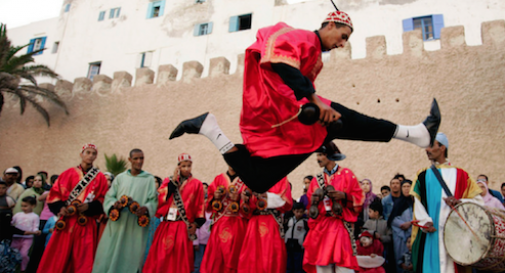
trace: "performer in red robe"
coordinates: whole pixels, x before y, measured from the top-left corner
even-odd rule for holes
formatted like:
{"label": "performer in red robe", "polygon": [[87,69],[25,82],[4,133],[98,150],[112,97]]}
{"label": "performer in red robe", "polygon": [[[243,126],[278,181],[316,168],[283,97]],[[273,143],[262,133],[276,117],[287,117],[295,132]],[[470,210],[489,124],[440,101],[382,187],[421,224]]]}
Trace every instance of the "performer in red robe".
{"label": "performer in red robe", "polygon": [[[271,273],[286,272],[287,253],[284,241],[280,232],[282,225],[281,214],[291,210],[293,203],[290,186],[287,178],[283,178],[266,193],[250,198],[249,203],[254,214],[249,221],[243,245],[241,251],[238,266],[238,273]],[[266,199],[266,208],[261,210],[260,198]]]}
{"label": "performer in red robe", "polygon": [[[334,143],[330,142],[325,144],[317,155],[317,159],[320,166],[324,168],[322,175],[324,176],[324,186],[333,186],[334,190],[329,192],[319,204],[318,202],[317,209],[319,213],[316,219],[309,219],[309,231],[304,243],[305,252],[303,264],[303,268],[307,273],[324,272],[352,272],[359,269],[356,257],[353,254],[353,249],[352,244],[354,240],[351,226],[355,223],[364,203],[364,195],[357,178],[350,169],[339,166],[335,161],[341,160],[346,157],[342,155]],[[317,176],[311,181],[307,195],[309,199],[309,213],[313,197],[313,193],[320,188]],[[335,214],[332,209],[334,201],[342,206],[342,214]]]}
{"label": "performer in red robe", "polygon": [[[241,196],[246,186],[230,166],[227,172],[217,176],[209,187],[208,192],[207,211],[213,212],[212,219],[211,231],[209,239],[201,265],[200,272],[205,273],[236,273],[239,260],[240,253],[244,239],[247,226],[247,218],[250,213],[245,213],[240,207],[244,200]],[[220,203],[222,207],[212,207],[214,206]],[[219,192],[222,188],[224,192]]]}
{"label": "performer in red robe", "polygon": [[[100,171],[95,177],[79,195],[76,199],[82,202],[77,206],[78,212],[71,216],[66,216],[68,212],[65,203],[74,188],[92,167],[92,165],[97,156],[97,149],[95,145],[91,144],[85,144],[81,151],[81,157],[82,161],[80,165],[69,169],[63,172],[54,183],[47,198],[49,208],[54,214],[64,218],[66,224],[65,228],[61,230],[55,229],[50,241],[46,247],[37,271],[39,273],[55,272],[70,273],[90,273],[92,270],[97,243],[97,229],[96,220],[99,215],[103,213],[102,204],[106,193],[108,189],[108,184],[104,175]],[[81,213],[87,220],[86,225],[81,225],[76,222]]]}
{"label": "performer in red robe", "polygon": [[[163,217],[162,221],[156,230],[151,246],[142,271],[144,273],[189,273],[194,271],[194,257],[192,241],[189,238],[189,234],[194,235],[197,227],[201,226],[205,223],[204,206],[204,191],[202,182],[191,175],[192,164],[192,160],[189,154],[184,153],[178,156],[178,164],[172,178],[166,178],[158,190],[158,205],[156,217]],[[187,225],[181,218],[181,214],[174,200],[174,193],[177,186],[179,189],[184,206],[187,218],[190,224],[190,229]]]}
{"label": "performer in red robe", "polygon": [[[436,101],[432,104],[431,114],[424,122],[414,126],[397,125],[389,121],[372,118],[316,95],[313,83],[323,66],[321,52],[344,46],[353,31],[353,23],[345,12],[337,11],[329,14],[319,30],[315,32],[293,28],[284,23],[260,29],[257,34],[257,41],[246,50],[245,57],[243,100],[240,127],[244,145],[235,145],[227,138],[218,125],[214,115],[207,113],[180,123],[172,133],[170,139],[178,137],[185,133],[205,135],[219,149],[227,163],[236,171],[249,188],[256,192],[265,192],[300,164],[324,143],[336,138],[343,139],[387,142],[394,138],[404,140],[424,148],[430,145],[436,134],[441,118]],[[311,117],[321,122],[309,125]],[[310,102],[313,106],[300,108]],[[336,123],[339,118],[342,124]]]}

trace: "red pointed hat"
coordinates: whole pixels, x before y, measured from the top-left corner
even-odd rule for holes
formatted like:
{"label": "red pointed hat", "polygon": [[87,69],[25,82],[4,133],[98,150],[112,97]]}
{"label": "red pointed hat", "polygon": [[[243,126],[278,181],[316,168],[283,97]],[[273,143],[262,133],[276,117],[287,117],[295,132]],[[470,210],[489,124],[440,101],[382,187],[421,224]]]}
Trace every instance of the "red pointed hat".
{"label": "red pointed hat", "polygon": [[178,161],[179,163],[183,161],[191,161],[192,163],[192,159],[191,156],[187,153],[181,153],[178,157]]}
{"label": "red pointed hat", "polygon": [[350,27],[352,31],[354,30],[352,21],[351,20],[350,16],[346,13],[342,11],[333,11],[332,13],[331,11],[323,22],[329,22],[331,21],[339,23],[346,25]]}
{"label": "red pointed hat", "polygon": [[93,149],[98,152],[97,147],[97,146],[91,143],[88,143],[84,145],[83,146],[81,150],[81,153],[84,152],[85,149],[89,148]]}
{"label": "red pointed hat", "polygon": [[373,235],[368,231],[366,230],[360,234],[359,237],[359,238],[364,237],[368,237],[373,238]]}

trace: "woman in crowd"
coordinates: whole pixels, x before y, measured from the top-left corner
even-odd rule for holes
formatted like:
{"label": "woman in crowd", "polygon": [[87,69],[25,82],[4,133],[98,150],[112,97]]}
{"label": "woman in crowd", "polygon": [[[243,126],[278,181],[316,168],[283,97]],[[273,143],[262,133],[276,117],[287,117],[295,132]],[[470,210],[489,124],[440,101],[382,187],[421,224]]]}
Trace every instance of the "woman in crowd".
{"label": "woman in crowd", "polygon": [[[37,199],[44,193],[44,189],[42,187],[44,183],[45,185],[45,179],[42,175],[38,175],[34,177],[33,187],[27,189],[22,193],[18,199],[18,200],[22,200],[24,197],[31,196],[35,197],[35,199]],[[44,206],[44,202],[37,202],[36,206],[34,207],[33,212],[39,216],[40,216]],[[13,211],[14,215],[15,214],[22,211],[21,208],[21,203],[23,202],[17,202],[17,203]]]}
{"label": "woman in crowd", "polygon": [[401,182],[401,188],[402,194],[393,207],[390,217],[388,219],[388,226],[392,228],[393,232],[393,239],[395,259],[396,263],[397,273],[403,273],[404,271],[400,266],[401,263],[399,263],[400,259],[408,250],[406,243],[408,238],[411,236],[411,222],[413,218],[413,199],[409,194],[412,183],[413,182],[409,180],[405,180]]}
{"label": "woman in crowd", "polygon": [[493,208],[497,208],[500,209],[505,210],[505,208],[501,202],[489,192],[488,187],[486,183],[482,181],[477,181],[477,183],[482,190],[482,191],[481,195],[484,201],[485,206]]}
{"label": "woman in crowd", "polygon": [[364,194],[365,194],[365,200],[363,206],[363,218],[362,216],[363,222],[365,222],[369,219],[368,210],[368,209],[370,205],[374,200],[378,198],[372,191],[372,184],[371,180],[367,179],[363,179],[360,183],[362,189]]}

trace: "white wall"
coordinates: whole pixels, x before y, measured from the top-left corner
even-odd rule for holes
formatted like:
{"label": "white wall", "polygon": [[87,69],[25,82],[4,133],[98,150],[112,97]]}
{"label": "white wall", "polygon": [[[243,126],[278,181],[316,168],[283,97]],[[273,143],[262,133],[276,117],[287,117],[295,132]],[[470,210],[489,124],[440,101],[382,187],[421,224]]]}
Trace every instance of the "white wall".
{"label": "white wall", "polygon": [[[275,6],[276,0],[251,0],[247,1],[225,0],[209,0],[201,4],[195,4],[193,0],[167,0],[163,16],[158,18],[146,19],[149,0],[108,0],[68,0],[64,3],[71,3],[70,11],[65,13],[62,6],[60,17],[31,24],[9,30],[8,34],[14,44],[24,44],[34,37],[47,36],[47,52],[35,57],[37,62],[48,65],[65,79],[71,81],[78,77],[87,77],[89,63],[102,61],[101,73],[112,77],[115,71],[126,70],[134,76],[139,53],[147,51],[153,51],[150,68],[156,71],[159,65],[172,64],[179,70],[178,77],[181,78],[183,62],[195,60],[204,65],[203,77],[208,74],[209,60],[214,57],[225,56],[231,63],[230,74],[235,72],[238,54],[242,53],[255,39],[255,33],[259,28],[283,21],[295,27],[316,30],[327,13],[334,10],[329,0],[315,0]],[[386,36],[388,54],[398,54],[402,53],[402,19],[433,14],[443,14],[445,26],[464,25],[466,34],[467,45],[481,45],[480,22],[505,18],[505,1],[489,0],[474,1],[466,0],[349,0],[339,4],[339,8],[348,12],[353,20],[356,29],[350,39],[353,59],[366,57],[366,37],[382,35]],[[228,32],[229,17],[252,12],[252,29],[233,33]],[[193,25],[213,21],[213,30],[210,35],[193,37]],[[121,7],[121,17],[108,20],[110,8]],[[439,40],[425,43],[426,50],[437,50],[440,46]],[[53,42],[60,40],[60,47],[57,54],[51,54]],[[105,20],[99,22],[98,17],[101,10],[106,11]]]}

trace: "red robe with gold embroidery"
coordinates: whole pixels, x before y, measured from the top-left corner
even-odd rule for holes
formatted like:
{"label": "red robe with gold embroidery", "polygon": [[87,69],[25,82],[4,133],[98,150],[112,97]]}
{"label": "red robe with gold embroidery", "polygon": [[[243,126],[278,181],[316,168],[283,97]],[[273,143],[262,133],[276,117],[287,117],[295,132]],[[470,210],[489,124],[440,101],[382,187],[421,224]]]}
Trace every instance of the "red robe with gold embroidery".
{"label": "red robe with gold embroidery", "polygon": [[[241,251],[238,266],[238,273],[273,273],[286,272],[287,254],[284,241],[280,234],[279,225],[272,215],[253,215],[249,221],[243,245]],[[281,214],[292,209],[293,201],[291,194],[291,190],[287,178],[284,178],[267,191],[279,195],[285,202],[284,206],[276,208]],[[257,199],[254,195],[250,200],[251,208],[253,211],[256,207],[256,203]]]}
{"label": "red robe with gold embroidery", "polygon": [[[65,217],[66,226],[63,230],[59,231],[55,229],[51,238],[45,249],[44,254],[39,265],[37,272],[41,273],[52,272],[60,272],[65,273],[69,272],[84,273],[92,272],[95,253],[98,242],[97,237],[97,227],[95,219],[99,216],[93,217],[88,217],[86,225],[82,226],[77,223],[78,212],[73,216]],[[47,199],[48,204],[60,201],[66,201],[70,193],[78,183],[84,176],[81,169],[74,167],[63,172],[59,177],[51,189]],[[100,171],[92,181],[78,197],[77,199],[83,202],[90,194],[94,195],[92,201],[98,200],[103,204],[104,197],[108,189],[108,184],[104,175]]]}
{"label": "red robe with gold embroidery", "polygon": [[[284,63],[300,70],[302,74],[314,82],[323,65],[321,57],[322,50],[319,38],[314,32],[292,28],[284,23],[279,23],[273,26],[260,29],[257,34],[257,41],[246,50],[244,74],[243,103],[240,126],[244,144],[253,156],[270,157],[283,155],[311,153],[321,146],[327,134],[326,128],[317,123],[309,126],[302,124],[296,119],[275,128],[271,126],[287,120],[294,116],[298,113],[300,106],[308,102],[306,98],[297,101],[293,90],[286,85],[278,74],[272,70],[271,63]],[[321,98],[323,102],[329,105],[331,101]]]}
{"label": "red robe with gold embroidery", "polygon": [[[318,219],[309,219],[309,231],[303,245],[305,249],[304,255],[303,268],[307,273],[316,273],[316,266],[324,266],[332,264],[336,264],[336,266],[348,268],[355,270],[359,269],[356,257],[353,254],[351,240],[348,232],[344,225],[343,221],[352,223],[356,222],[364,201],[364,195],[357,179],[351,170],[346,168],[338,167],[337,172],[331,176],[324,174],[325,185],[333,185],[337,191],[342,191],[346,193],[347,201],[339,200],[343,208],[343,212],[341,216],[334,217],[330,216],[326,216],[326,209],[323,201],[318,204],[319,214]],[[319,188],[319,184],[315,176],[309,187],[307,194],[309,201],[309,209],[311,203],[312,193]],[[328,204],[331,206],[331,199]]]}
{"label": "red robe with gold embroidery", "polygon": [[[189,273],[194,271],[194,260],[193,245],[188,236],[188,232],[186,223],[182,221],[162,221],[156,230],[153,241],[143,268],[143,273],[152,273],[156,272],[171,273]],[[204,213],[204,192],[202,182],[196,178],[190,177],[179,188],[189,222],[193,223],[196,218],[205,218]],[[168,192],[168,187],[169,179],[166,178],[158,190],[158,205],[156,217],[166,217],[170,208],[177,208],[173,200],[173,194],[166,200]]]}
{"label": "red robe with gold embroidery", "polygon": [[240,253],[244,239],[247,226],[247,216],[239,208],[239,212],[232,212],[230,209],[231,200],[228,194],[222,199],[222,210],[218,212],[212,211],[212,203],[214,194],[219,186],[223,186],[228,191],[232,184],[238,189],[238,199],[237,204],[241,205],[240,195],[246,187],[244,183],[237,177],[232,182],[227,174],[224,173],[217,176],[209,187],[208,192],[207,211],[214,212],[213,217],[215,224],[212,225],[209,239],[201,265],[200,272],[205,273],[230,273],[237,272],[237,265],[238,267]]}

